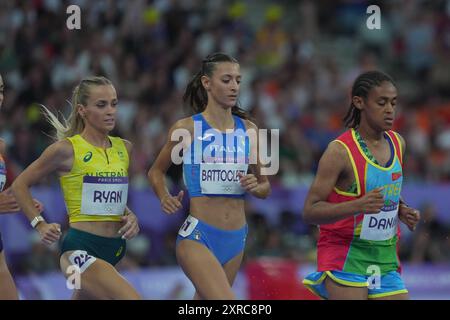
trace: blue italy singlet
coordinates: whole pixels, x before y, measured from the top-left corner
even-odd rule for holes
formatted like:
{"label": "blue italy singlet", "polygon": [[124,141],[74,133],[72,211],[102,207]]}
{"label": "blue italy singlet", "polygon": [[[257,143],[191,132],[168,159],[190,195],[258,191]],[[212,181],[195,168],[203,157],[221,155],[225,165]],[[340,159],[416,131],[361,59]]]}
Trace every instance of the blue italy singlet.
{"label": "blue italy singlet", "polygon": [[237,116],[233,115],[235,124],[234,129],[230,132],[224,133],[212,128],[201,114],[197,114],[192,117],[194,124],[194,138],[189,147],[183,155],[183,178],[186,186],[191,197],[211,196],[234,197],[244,197],[245,190],[240,186],[239,179],[240,174],[245,175],[248,169],[250,150],[250,143],[243,120]]}

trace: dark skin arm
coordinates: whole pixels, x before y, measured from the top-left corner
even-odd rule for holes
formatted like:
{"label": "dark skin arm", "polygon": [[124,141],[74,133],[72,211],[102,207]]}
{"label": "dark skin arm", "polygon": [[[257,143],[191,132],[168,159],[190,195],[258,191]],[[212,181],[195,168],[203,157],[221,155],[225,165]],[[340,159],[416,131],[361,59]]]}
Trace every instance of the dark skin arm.
{"label": "dark skin arm", "polygon": [[306,199],[303,211],[303,218],[306,223],[319,225],[333,223],[359,213],[378,213],[382,207],[384,203],[382,192],[382,188],[374,189],[363,196],[354,200],[340,203],[331,203],[326,201],[330,193],[337,184],[339,178],[349,167],[350,161],[344,147],[337,142],[331,142],[320,159],[317,174],[312,184]]}
{"label": "dark skin arm", "polygon": [[[410,231],[414,231],[415,230],[417,225],[420,220],[420,214],[419,210],[409,207],[402,198],[400,198],[399,213],[399,219],[407,226]],[[406,144],[404,138],[398,134],[397,135],[399,138],[401,144],[402,154],[402,158],[404,159]]]}

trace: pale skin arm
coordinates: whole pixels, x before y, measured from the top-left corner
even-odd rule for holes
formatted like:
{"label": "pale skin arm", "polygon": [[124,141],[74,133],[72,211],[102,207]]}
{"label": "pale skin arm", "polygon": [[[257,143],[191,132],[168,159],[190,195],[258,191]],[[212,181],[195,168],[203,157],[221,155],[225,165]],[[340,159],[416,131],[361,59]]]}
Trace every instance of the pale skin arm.
{"label": "pale skin arm", "polygon": [[[123,225],[121,228],[117,233],[121,234],[123,239],[125,239],[129,240],[133,238],[138,234],[140,230],[137,217],[127,206],[125,210],[125,216],[124,214],[121,218]],[[130,160],[131,158],[131,154],[133,145],[130,141],[123,139],[124,142],[128,152],[129,158]]]}
{"label": "pale skin arm", "polygon": [[[17,177],[12,186],[12,190],[19,205],[30,222],[40,213],[34,205],[29,188],[48,175],[54,172],[69,172],[72,166],[73,158],[73,148],[69,141],[63,140],[51,145],[42,153],[40,157],[29,166]],[[49,224],[44,221],[38,224],[36,228],[40,234],[42,242],[50,244],[58,240],[61,234],[61,229],[59,224],[53,223]]]}
{"label": "pale skin arm", "polygon": [[[407,226],[410,231],[414,231],[415,230],[417,225],[420,220],[420,214],[419,210],[410,207],[406,204],[402,198],[400,198],[399,213],[399,219]],[[398,134],[397,135],[399,138],[401,144],[402,150],[402,157],[403,159],[405,154],[406,144],[404,138]]]}
{"label": "pale skin arm", "polygon": [[330,203],[326,201],[333,188],[335,187],[339,177],[344,171],[346,165],[345,161],[348,161],[348,156],[344,148],[337,142],[331,142],[320,159],[316,176],[312,184],[304,204],[303,214],[303,218],[306,223],[319,225],[333,223],[359,213],[378,213],[384,204],[383,202],[382,188],[375,189],[366,194],[362,197],[354,200],[340,203]]}
{"label": "pale skin arm", "polygon": [[[172,150],[180,141],[171,141],[171,137],[173,132],[178,129],[186,129],[192,133],[193,129],[193,124],[190,118],[182,119],[176,122],[169,131],[167,142],[166,142],[152,166],[148,172],[148,178],[151,186],[161,202],[161,206],[164,212],[168,214],[171,214],[179,210],[182,206],[181,202],[184,195],[184,190],[180,191],[177,196],[172,196],[167,187],[165,180],[165,175],[172,162],[171,156]],[[190,143],[190,141],[185,141],[185,143]]]}
{"label": "pale skin arm", "polygon": [[[258,198],[265,199],[270,195],[271,191],[270,183],[266,175],[261,175],[261,164],[259,160],[258,151],[258,141],[250,141],[251,148],[250,152],[254,155],[256,154],[257,164],[251,164],[250,167],[252,173],[247,174],[244,176],[240,174],[240,183],[242,187],[248,192],[254,196]],[[252,122],[246,119],[246,125],[248,129],[256,130],[254,131],[258,133],[258,127]]]}

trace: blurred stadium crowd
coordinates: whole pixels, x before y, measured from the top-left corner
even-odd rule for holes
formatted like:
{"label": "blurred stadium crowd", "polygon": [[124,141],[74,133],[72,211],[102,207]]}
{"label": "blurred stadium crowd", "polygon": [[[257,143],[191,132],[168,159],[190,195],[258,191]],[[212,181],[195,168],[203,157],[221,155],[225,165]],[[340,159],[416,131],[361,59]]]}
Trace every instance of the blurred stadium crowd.
{"label": "blurred stadium crowd", "polygon": [[[104,75],[113,81],[118,92],[119,102],[116,134],[133,142],[134,146],[130,169],[131,185],[136,190],[148,189],[146,172],[166,139],[169,126],[185,115],[181,99],[186,84],[199,67],[202,58],[213,51],[225,51],[240,60],[242,77],[240,105],[250,112],[260,128],[280,129],[280,172],[269,179],[275,188],[293,188],[310,185],[320,156],[329,142],[343,131],[342,118],[349,106],[349,94],[353,80],[363,71],[379,69],[389,73],[397,83],[399,91],[399,112],[395,129],[406,138],[405,184],[442,184],[450,181],[450,1],[372,1],[278,0],[224,1],[175,0],[91,1],[28,0],[24,1],[0,1],[0,70],[6,85],[5,100],[0,119],[0,135],[8,145],[7,165],[11,179],[32,162],[50,142],[50,128],[40,113],[39,102],[67,116],[71,107],[67,102],[74,87],[83,76]],[[261,256],[285,256],[301,261],[313,261],[317,229],[303,225],[297,212],[280,211],[277,226],[269,226],[264,216],[249,208],[250,230],[246,258]],[[424,222],[404,246],[403,258],[412,261],[450,261],[449,227],[436,220],[433,205],[427,205],[423,210]],[[176,229],[164,236],[165,252],[154,261],[145,256],[152,244],[145,233],[130,243],[128,256],[122,264],[123,268],[175,264],[174,247]],[[13,270],[42,272],[56,267],[54,252],[36,242],[33,253],[17,264]],[[366,26],[368,4],[379,4],[382,15],[382,30],[369,30]],[[81,30],[69,30],[66,26],[66,7],[75,3],[81,7]],[[174,188],[182,184],[180,167],[172,166],[168,173]],[[58,181],[54,178],[41,183],[45,185],[57,185]]]}

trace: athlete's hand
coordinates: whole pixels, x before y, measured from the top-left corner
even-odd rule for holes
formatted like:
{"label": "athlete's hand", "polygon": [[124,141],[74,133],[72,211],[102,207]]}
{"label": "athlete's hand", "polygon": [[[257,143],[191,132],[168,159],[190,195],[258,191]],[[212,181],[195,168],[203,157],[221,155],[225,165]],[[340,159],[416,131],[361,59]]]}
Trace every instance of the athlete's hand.
{"label": "athlete's hand", "polygon": [[44,209],[44,205],[39,201],[37,199],[33,199],[33,200],[35,207],[39,212],[40,213],[42,213]]}
{"label": "athlete's hand", "polygon": [[364,196],[356,200],[359,207],[358,213],[359,212],[361,212],[365,214],[374,214],[379,213],[381,209],[384,205],[384,198],[382,193],[383,187],[381,187],[372,190],[364,195]]}
{"label": "athlete's hand", "polygon": [[420,219],[420,213],[417,209],[411,208],[403,204],[401,204],[399,208],[399,218],[403,223],[407,225],[410,231],[414,231]]}
{"label": "athlete's hand", "polygon": [[41,221],[36,227],[36,228],[40,235],[41,239],[42,242],[48,245],[52,244],[54,242],[58,241],[61,235],[61,227],[58,223],[53,223],[49,224],[44,221]]}
{"label": "athlete's hand", "polygon": [[138,234],[140,230],[137,217],[135,214],[130,211],[129,210],[129,214],[127,215],[122,216],[121,219],[124,224],[124,226],[117,232],[122,235],[122,239],[130,240]]}
{"label": "athlete's hand", "polygon": [[0,213],[5,213],[16,212],[20,210],[20,208],[10,188],[9,188],[4,191],[0,193]]}
{"label": "athlete's hand", "polygon": [[257,191],[258,183],[258,181],[254,174],[248,174],[244,175],[240,173],[238,173],[238,177],[240,178],[240,186],[248,192],[252,193],[252,194]]}
{"label": "athlete's hand", "polygon": [[161,205],[162,209],[165,213],[170,214],[174,213],[180,209],[182,208],[182,202],[181,204],[184,195],[184,191],[182,189],[178,194],[177,196],[173,196],[169,194],[163,197],[161,201]]}

